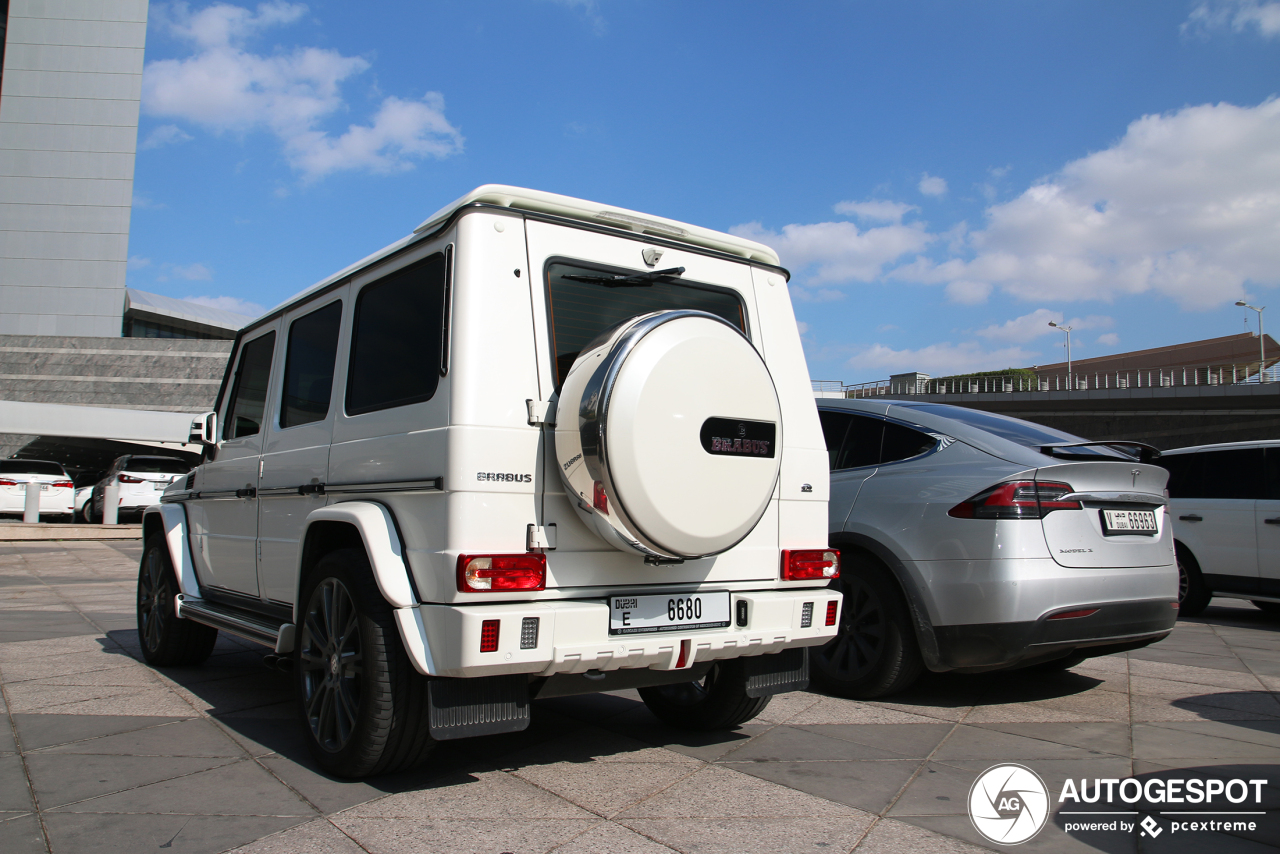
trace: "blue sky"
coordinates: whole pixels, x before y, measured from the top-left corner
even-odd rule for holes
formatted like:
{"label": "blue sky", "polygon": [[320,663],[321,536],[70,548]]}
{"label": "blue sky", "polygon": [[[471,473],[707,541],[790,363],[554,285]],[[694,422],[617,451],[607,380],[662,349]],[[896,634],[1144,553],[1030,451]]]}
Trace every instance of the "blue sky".
{"label": "blue sky", "polygon": [[936,375],[1061,361],[1062,337],[1047,321],[1072,322],[1076,358],[1236,333],[1245,329],[1241,296],[1264,306],[1280,277],[1280,37],[1280,0],[896,0],[787,3],[635,0],[524,0],[345,3],[151,3],[128,278],[131,287],[248,311],[270,306],[409,231],[438,207],[481,183],[509,183],[578,196],[747,235],[774,246],[793,273],[792,290],[814,378],[865,381],[916,368]]}

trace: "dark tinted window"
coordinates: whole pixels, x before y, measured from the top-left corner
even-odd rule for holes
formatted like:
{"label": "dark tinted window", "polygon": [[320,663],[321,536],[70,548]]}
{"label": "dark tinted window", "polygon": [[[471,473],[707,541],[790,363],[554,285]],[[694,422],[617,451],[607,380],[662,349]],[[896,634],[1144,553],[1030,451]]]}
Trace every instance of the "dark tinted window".
{"label": "dark tinted window", "polygon": [[274,346],[275,333],[271,332],[243,345],[241,358],[237,370],[231,396],[231,402],[223,429],[223,439],[231,439],[257,434],[261,428]]}
{"label": "dark tinted window", "polygon": [[682,281],[673,277],[638,286],[616,287],[564,278],[570,276],[602,278],[617,275],[631,275],[637,271],[591,268],[563,263],[551,263],[546,270],[558,389],[581,351],[601,333],[622,321],[658,310],[689,309],[701,310],[722,317],[740,330],[746,331],[742,305],[738,296],[731,291]]}
{"label": "dark tinted window", "polygon": [[0,460],[0,474],[10,475],[19,474],[33,474],[58,476],[67,477],[66,472],[60,464],[44,461],[16,460]]}
{"label": "dark tinted window", "polygon": [[[951,419],[1029,448],[1037,448],[1053,444],[1083,442],[1087,440],[1069,433],[1007,416],[944,404],[907,404],[913,409]],[[1071,449],[1071,456],[1096,457],[1130,460],[1130,456],[1108,447],[1087,447]]]}
{"label": "dark tinted window", "polygon": [[445,315],[447,267],[444,254],[437,254],[363,288],[356,301],[346,395],[346,413],[353,415],[428,400],[434,395],[441,375],[443,330]]}
{"label": "dark tinted window", "polygon": [[847,413],[828,410],[819,410],[819,415],[829,456],[829,468],[833,470],[837,468],[836,464],[847,433],[852,416]]}
{"label": "dark tinted window", "polygon": [[1266,467],[1265,474],[1265,494],[1268,499],[1280,499],[1280,448],[1272,447],[1264,450]]}
{"label": "dark tinted window", "polygon": [[177,474],[188,472],[192,466],[179,459],[157,457],[135,456],[129,459],[121,469],[128,472],[148,473]]}
{"label": "dark tinted window", "polygon": [[937,441],[932,436],[902,425],[891,422],[885,422],[883,442],[881,452],[881,463],[888,463],[906,459],[920,455],[933,448]]}
{"label": "dark tinted window", "polygon": [[882,418],[854,414],[839,461],[839,468],[846,469],[875,465],[879,463],[885,422]]}
{"label": "dark tinted window", "polygon": [[1253,499],[1265,497],[1263,449],[1232,449],[1173,455],[1161,458],[1159,463],[1171,472],[1168,488],[1171,498],[1232,499]]}
{"label": "dark tinted window", "polygon": [[326,417],[329,408],[342,310],[341,302],[334,302],[293,322],[290,327],[286,356],[280,426],[285,428],[322,420]]}

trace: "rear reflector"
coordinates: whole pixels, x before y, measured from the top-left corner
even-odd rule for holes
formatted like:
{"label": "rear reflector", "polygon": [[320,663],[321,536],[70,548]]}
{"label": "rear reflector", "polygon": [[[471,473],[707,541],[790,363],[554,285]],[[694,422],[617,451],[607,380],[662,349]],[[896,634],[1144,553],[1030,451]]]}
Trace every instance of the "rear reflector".
{"label": "rear reflector", "polygon": [[1048,619],[1052,620],[1065,619],[1071,619],[1087,617],[1096,613],[1101,609],[1095,608],[1090,609],[1080,609],[1061,612],[1051,615]]}
{"label": "rear reflector", "polygon": [[836,623],[838,604],[835,600],[828,601],[825,623],[826,626],[834,626]]}
{"label": "rear reflector", "polygon": [[499,592],[523,590],[545,590],[546,568],[546,558],[544,554],[530,553],[526,554],[485,555],[459,555],[457,562],[457,589],[461,592]]}
{"label": "rear reflector", "polygon": [[1077,500],[1063,501],[1062,497],[1074,491],[1070,485],[1057,482],[1018,481],[1000,483],[971,497],[950,509],[948,515],[955,518],[978,519],[1038,519],[1055,510],[1066,509],[1081,509],[1081,505]]}
{"label": "rear reflector", "polygon": [[482,621],[482,626],[480,642],[480,653],[497,652],[499,644],[500,620],[496,619]]}
{"label": "rear reflector", "polygon": [[604,484],[600,481],[595,481],[593,489],[593,507],[603,514],[608,515],[609,512],[607,495],[604,489]]}
{"label": "rear reflector", "polygon": [[691,640],[687,639],[681,641],[680,650],[676,665],[676,669],[682,669],[692,663],[691,648]]}
{"label": "rear reflector", "polygon": [[802,580],[827,580],[839,577],[839,554],[834,550],[782,550],[782,579],[791,581]]}

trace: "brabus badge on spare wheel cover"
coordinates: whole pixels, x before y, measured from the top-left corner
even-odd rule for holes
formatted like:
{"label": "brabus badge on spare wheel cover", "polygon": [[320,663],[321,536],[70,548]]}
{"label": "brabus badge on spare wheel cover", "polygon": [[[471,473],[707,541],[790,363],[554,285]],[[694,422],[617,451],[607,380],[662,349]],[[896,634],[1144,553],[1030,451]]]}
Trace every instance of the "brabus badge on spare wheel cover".
{"label": "brabus badge on spare wheel cover", "polygon": [[715,417],[710,417],[703,423],[700,433],[700,442],[708,454],[746,457],[774,458],[775,454],[777,426],[773,422]]}

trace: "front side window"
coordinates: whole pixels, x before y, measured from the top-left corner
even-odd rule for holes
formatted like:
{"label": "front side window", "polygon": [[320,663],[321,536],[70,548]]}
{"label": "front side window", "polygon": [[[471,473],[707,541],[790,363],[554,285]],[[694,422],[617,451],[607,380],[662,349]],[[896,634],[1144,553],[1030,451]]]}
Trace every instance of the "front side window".
{"label": "front side window", "polygon": [[1229,499],[1257,499],[1266,497],[1264,474],[1264,453],[1262,448],[1247,449],[1231,449],[1172,455],[1158,462],[1170,471],[1168,486],[1170,498]]}
{"label": "front side window", "polygon": [[231,401],[223,427],[223,440],[255,435],[260,432],[264,412],[275,342],[275,332],[272,331],[243,345],[231,395]]}
{"label": "front side window", "polygon": [[692,309],[708,312],[724,319],[745,333],[745,314],[740,296],[731,290],[686,281],[674,276],[633,284],[617,284],[583,280],[615,279],[621,281],[637,272],[594,266],[590,267],[566,262],[554,262],[547,265],[546,274],[557,389],[559,389],[577,357],[588,344],[610,327],[634,317],[660,310]]}
{"label": "front side window", "polygon": [[280,419],[280,427],[285,428],[323,420],[328,414],[331,396],[342,310],[342,302],[335,302],[295,320],[290,327],[287,347]]}
{"label": "front side window", "polygon": [[362,288],[356,302],[346,394],[346,414],[354,415],[428,400],[434,396],[442,371],[442,345],[445,314],[447,267],[444,253],[438,253]]}

